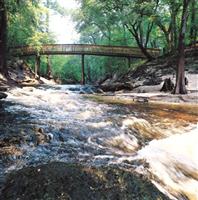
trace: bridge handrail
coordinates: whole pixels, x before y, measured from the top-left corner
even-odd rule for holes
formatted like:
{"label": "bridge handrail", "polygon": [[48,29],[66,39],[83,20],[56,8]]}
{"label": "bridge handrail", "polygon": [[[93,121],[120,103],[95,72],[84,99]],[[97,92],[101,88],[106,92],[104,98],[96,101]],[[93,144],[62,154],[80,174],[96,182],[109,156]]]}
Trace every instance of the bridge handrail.
{"label": "bridge handrail", "polygon": [[[95,55],[106,56],[135,57],[144,58],[145,56],[142,52],[138,47],[117,46],[111,46],[88,44],[45,44],[41,46],[33,46],[27,45],[12,47],[10,49],[11,54],[16,55],[26,56],[30,55],[43,54],[43,55],[48,54],[68,54]],[[161,50],[153,48],[148,48],[147,50],[153,57],[159,56]]]}
{"label": "bridge handrail", "polygon": [[[41,47],[52,46],[80,46],[84,47],[82,46],[87,47],[85,46],[90,47],[102,47],[109,48],[107,47],[112,48],[119,48],[134,49],[138,49],[139,51],[139,47],[122,46],[120,45],[112,46],[114,45],[103,45],[87,44],[44,44],[42,45],[41,46]],[[33,45],[20,45],[18,46],[10,47],[10,49],[27,48],[36,48],[39,46]],[[161,50],[157,48],[147,48],[147,50],[150,50],[160,52]]]}

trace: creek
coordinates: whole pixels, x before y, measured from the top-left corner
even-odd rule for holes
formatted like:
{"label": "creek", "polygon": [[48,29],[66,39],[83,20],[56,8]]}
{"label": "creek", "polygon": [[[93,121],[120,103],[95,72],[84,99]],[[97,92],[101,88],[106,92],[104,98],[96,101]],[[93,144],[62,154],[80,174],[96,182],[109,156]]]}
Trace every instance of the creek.
{"label": "creek", "polygon": [[198,137],[197,130],[198,114],[196,105],[188,106],[178,106],[170,104],[154,104],[138,102],[127,103],[111,102],[115,95],[107,98],[103,95],[97,94],[89,94],[95,90],[90,86],[79,86],[65,85],[47,86],[32,87],[16,88],[9,91],[7,99],[0,103],[0,186],[4,184],[6,175],[13,171],[16,171],[25,167],[33,166],[53,162],[78,163],[89,166],[95,167],[109,165],[115,165],[126,169],[132,168],[138,173],[143,174],[149,178],[154,185],[171,199],[187,199],[194,200],[198,199]]}

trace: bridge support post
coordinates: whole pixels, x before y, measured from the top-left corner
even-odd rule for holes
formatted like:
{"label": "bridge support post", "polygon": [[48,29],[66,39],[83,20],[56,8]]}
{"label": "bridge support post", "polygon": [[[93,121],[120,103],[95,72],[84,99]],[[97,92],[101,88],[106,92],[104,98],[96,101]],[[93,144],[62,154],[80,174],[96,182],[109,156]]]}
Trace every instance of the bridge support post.
{"label": "bridge support post", "polygon": [[131,61],[130,57],[126,58],[128,59],[128,67],[130,70]]}
{"label": "bridge support post", "polygon": [[35,59],[35,77],[36,79],[38,75],[40,80],[40,55],[37,55]]}
{"label": "bridge support post", "polygon": [[84,85],[85,85],[85,75],[84,62],[85,55],[83,53],[81,57],[82,73],[81,84]]}
{"label": "bridge support post", "polygon": [[52,79],[53,78],[52,75],[51,67],[50,58],[48,54],[46,57],[47,61],[47,65],[46,76],[48,79]]}

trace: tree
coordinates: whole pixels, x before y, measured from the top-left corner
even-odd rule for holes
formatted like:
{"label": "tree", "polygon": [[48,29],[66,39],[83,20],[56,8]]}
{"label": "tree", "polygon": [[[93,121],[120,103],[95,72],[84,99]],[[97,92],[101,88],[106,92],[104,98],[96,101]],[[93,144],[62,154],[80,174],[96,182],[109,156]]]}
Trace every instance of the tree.
{"label": "tree", "polygon": [[[48,79],[51,79],[52,77],[52,73],[50,59],[49,55],[48,54],[46,58],[47,60],[47,66],[46,75]],[[49,11],[48,9],[46,16],[46,33],[49,33]],[[49,10],[50,6],[50,1],[48,0],[46,0],[46,8],[48,8]]]}
{"label": "tree", "polygon": [[177,68],[176,81],[176,85],[173,92],[175,94],[186,94],[187,92],[187,90],[185,86],[185,36],[187,23],[188,13],[188,8],[191,0],[183,0],[183,4],[181,22],[179,34],[178,47],[178,55]]}
{"label": "tree", "polygon": [[190,1],[192,2],[191,4],[190,11],[191,17],[190,15],[191,20],[190,33],[190,42],[191,44],[195,44],[196,42],[196,41],[198,34],[198,26],[197,22],[198,18],[197,12],[198,8],[198,2],[195,0]]}
{"label": "tree", "polygon": [[[181,0],[164,0],[160,2],[160,5],[157,12],[153,13],[155,17],[154,20],[155,24],[159,27],[160,30],[164,35],[166,42],[165,47],[166,45],[166,52],[172,52],[172,53],[177,49],[178,31],[177,20],[181,6],[182,5]],[[160,0],[155,0],[158,1]]]}
{"label": "tree", "polygon": [[5,75],[7,75],[7,66],[6,62],[7,56],[7,10],[6,5],[4,0],[0,0],[0,72],[4,74]]}

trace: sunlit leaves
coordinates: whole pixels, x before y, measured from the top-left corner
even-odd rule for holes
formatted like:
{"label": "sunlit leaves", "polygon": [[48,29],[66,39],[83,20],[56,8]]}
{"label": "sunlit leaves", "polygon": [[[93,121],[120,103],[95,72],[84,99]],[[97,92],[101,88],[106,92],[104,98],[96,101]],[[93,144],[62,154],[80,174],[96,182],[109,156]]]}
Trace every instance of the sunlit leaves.
{"label": "sunlit leaves", "polygon": [[[9,20],[8,38],[8,42],[9,46],[24,45],[34,45],[39,46],[43,43],[52,43],[54,40],[52,34],[53,33],[46,33],[47,27],[48,25],[46,21],[46,16],[48,12],[48,9],[44,3],[44,1],[38,0],[22,0],[18,1],[14,0],[7,0],[6,3],[8,11],[9,16],[8,20]],[[55,4],[55,0],[52,2]]]}

